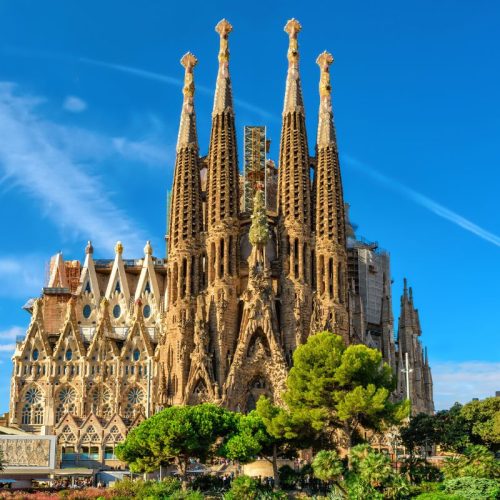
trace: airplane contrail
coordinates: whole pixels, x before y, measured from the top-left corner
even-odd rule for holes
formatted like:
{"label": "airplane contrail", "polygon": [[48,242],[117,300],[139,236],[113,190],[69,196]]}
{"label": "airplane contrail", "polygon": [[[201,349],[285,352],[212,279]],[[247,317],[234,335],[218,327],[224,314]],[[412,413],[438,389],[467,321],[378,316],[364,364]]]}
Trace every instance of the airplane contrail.
{"label": "airplane contrail", "polygon": [[[183,85],[183,79],[177,78],[131,66],[118,64],[89,58],[82,57],[78,60],[86,64],[102,67],[112,70],[130,74],[138,77],[161,82],[180,87]],[[267,119],[276,120],[276,116],[255,105],[244,100],[234,98],[234,101],[236,105],[251,112],[258,114]],[[205,86],[196,84],[196,89],[202,93],[211,96],[214,94],[214,90]]]}
{"label": "airplane contrail", "polygon": [[493,233],[481,227],[430,198],[420,193],[396,180],[389,177],[370,166],[348,155],[344,155],[345,161],[351,166],[369,176],[381,184],[392,190],[397,192],[436,215],[458,226],[488,242],[500,247],[500,237]]}
{"label": "airplane contrail", "polygon": [[[182,87],[183,83],[183,79],[131,66],[84,57],[78,57],[77,61],[84,64],[103,68],[124,73],[141,78],[168,84],[173,86]],[[67,63],[75,63],[75,58],[67,55],[37,50],[31,50],[15,47],[2,47],[2,51],[7,54],[25,57],[32,57],[42,59],[47,59],[59,61]],[[241,108],[259,115],[266,120],[279,121],[278,117],[262,108],[251,103],[245,100],[234,98],[234,103]],[[196,85],[197,90],[201,93],[208,96],[213,96],[214,89],[201,85]]]}

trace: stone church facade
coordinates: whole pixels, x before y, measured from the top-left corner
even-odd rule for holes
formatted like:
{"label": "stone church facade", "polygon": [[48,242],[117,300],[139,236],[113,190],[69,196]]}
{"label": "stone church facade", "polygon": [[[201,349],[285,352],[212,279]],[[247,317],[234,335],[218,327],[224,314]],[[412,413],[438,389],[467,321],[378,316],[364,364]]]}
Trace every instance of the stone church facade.
{"label": "stone church facade", "polygon": [[[287,72],[277,179],[273,197],[267,198],[267,185],[256,188],[252,214],[242,209],[234,108],[229,67],[228,37],[233,27],[224,19],[215,28],[221,40],[208,155],[200,156],[196,129],[194,69],[198,60],[189,52],[180,60],[185,71],[182,106],[167,234],[167,257],[156,257],[148,241],[140,259],[126,259],[121,242],[116,243],[114,259],[94,260],[92,244],[87,244],[84,262],[65,260],[60,253],[51,259],[49,280],[40,297],[24,306],[32,316],[24,341],[17,343],[11,387],[10,424],[33,433],[57,434],[61,461],[114,463],[114,447],[132,426],[166,406],[212,401],[243,412],[252,409],[262,393],[280,402],[294,350],[314,332],[326,329],[342,335],[346,343],[367,342],[363,320],[363,305],[348,274],[348,254],[343,192],[333,117],[330,72],[333,57],[327,51],[318,56],[320,105],[314,157],[310,157],[300,76],[298,38],[302,26],[293,18],[284,26],[289,39]],[[415,411],[433,412],[432,381],[427,357],[422,355],[418,313],[405,286],[397,342],[394,338],[389,276],[385,276],[380,323],[381,340],[378,346],[398,376],[397,397],[405,397],[404,355],[409,352],[411,397]]]}

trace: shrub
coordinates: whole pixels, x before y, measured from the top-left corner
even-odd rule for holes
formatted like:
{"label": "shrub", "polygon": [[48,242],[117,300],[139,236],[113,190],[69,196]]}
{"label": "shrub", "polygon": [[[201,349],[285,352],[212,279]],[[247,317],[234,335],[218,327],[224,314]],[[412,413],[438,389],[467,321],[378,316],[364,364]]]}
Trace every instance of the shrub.
{"label": "shrub", "polygon": [[444,491],[447,493],[455,494],[464,499],[471,500],[479,500],[496,499],[500,497],[500,486],[499,482],[493,479],[470,477],[461,477],[459,478],[446,480],[444,483]]}
{"label": "shrub", "polygon": [[451,495],[447,493],[441,492],[428,492],[430,493],[425,493],[418,495],[420,496],[415,497],[415,500],[463,500],[463,498],[455,495]]}
{"label": "shrub", "polygon": [[458,457],[454,457],[447,459],[443,467],[443,471],[446,479],[452,479],[460,477],[489,478],[497,479],[500,478],[500,464],[495,458],[494,454],[485,447],[480,445],[467,447],[463,454]]}
{"label": "shrub", "polygon": [[404,460],[403,461],[401,471],[403,474],[407,474],[412,484],[420,484],[423,482],[437,482],[442,480],[442,474],[438,468],[428,463],[425,459],[413,456],[411,456]]}
{"label": "shrub", "polygon": [[255,479],[246,475],[242,475],[234,479],[232,482],[230,490],[224,495],[224,500],[257,500],[261,491],[261,486],[259,482]]}
{"label": "shrub", "polygon": [[280,485],[285,489],[293,489],[302,476],[300,472],[295,471],[293,468],[288,465],[284,465],[279,469],[279,473]]}
{"label": "shrub", "polygon": [[169,499],[181,489],[181,484],[179,480],[171,477],[168,477],[161,481],[146,481],[140,480],[134,481],[129,479],[125,479],[116,483],[112,490],[114,494],[114,498],[121,500],[128,500],[131,498],[135,498],[139,500],[160,499]]}

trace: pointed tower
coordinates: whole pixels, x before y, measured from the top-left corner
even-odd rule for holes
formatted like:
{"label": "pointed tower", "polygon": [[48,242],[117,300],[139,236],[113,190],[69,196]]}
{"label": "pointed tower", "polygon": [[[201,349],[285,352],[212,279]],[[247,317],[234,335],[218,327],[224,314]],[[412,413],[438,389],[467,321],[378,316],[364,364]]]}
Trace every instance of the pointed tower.
{"label": "pointed tower", "polygon": [[280,257],[282,274],[281,291],[281,327],[283,344],[288,357],[297,345],[305,341],[309,331],[312,306],[311,287],[311,226],[312,220],[310,170],[310,162],[305,121],[305,116],[299,71],[298,35],[302,27],[296,19],[290,19],[283,30],[289,35],[288,65],[282,123],[279,166],[278,173],[278,202]]}
{"label": "pointed tower", "polygon": [[233,26],[223,18],[215,28],[220,37],[219,63],[213,109],[211,134],[208,155],[206,209],[206,266],[207,300],[209,335],[209,352],[212,357],[215,380],[221,385],[228,371],[230,361],[233,357],[237,333],[238,301],[237,285],[238,281],[239,181],[235,123],[231,84],[229,69],[229,57],[228,38]]}
{"label": "pointed tower", "polygon": [[396,368],[395,346],[394,339],[394,320],[392,310],[392,304],[390,286],[389,281],[384,272],[383,281],[383,289],[384,291],[382,299],[381,312],[381,318],[380,322],[382,327],[382,335],[381,344],[384,361],[388,363],[395,372]]}
{"label": "pointed tower", "polygon": [[320,97],[319,115],[316,150],[315,202],[316,268],[317,297],[319,298],[325,321],[334,332],[342,335],[345,341],[349,343],[348,297],[347,288],[347,260],[344,203],[337,144],[334,127],[331,97],[330,66],[333,62],[331,53],[323,52],[316,61],[320,69],[319,93]]}
{"label": "pointed tower", "polygon": [[[398,351],[399,359],[405,360],[406,353],[408,353],[408,361],[410,372],[410,396],[412,416],[421,413],[432,413],[434,407],[432,399],[432,376],[424,358],[424,353],[420,339],[421,333],[420,323],[418,311],[414,306],[412,289],[407,287],[407,281],[405,277],[403,294],[401,298],[401,311],[398,326]],[[404,376],[399,365],[398,376]],[[404,395],[407,397],[405,388]]]}
{"label": "pointed tower", "polygon": [[186,53],[181,60],[181,64],[185,69],[183,92],[183,102],[176,153],[174,180],[169,219],[170,223],[168,238],[168,259],[167,312],[166,325],[168,334],[162,349],[162,362],[166,364],[167,352],[172,352],[174,361],[170,374],[173,381],[171,398],[175,402],[181,402],[184,389],[189,371],[189,354],[193,345],[193,328],[196,305],[195,295],[199,292],[203,260],[201,251],[202,211],[200,170],[194,101],[195,86],[193,72],[198,60],[192,53]]}

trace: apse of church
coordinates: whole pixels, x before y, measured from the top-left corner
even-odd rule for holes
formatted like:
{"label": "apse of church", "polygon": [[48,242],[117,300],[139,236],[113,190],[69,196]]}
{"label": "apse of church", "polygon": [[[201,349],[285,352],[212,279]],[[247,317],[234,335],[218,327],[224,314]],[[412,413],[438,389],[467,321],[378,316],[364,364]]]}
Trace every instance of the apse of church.
{"label": "apse of church", "polygon": [[[343,190],[333,115],[331,71],[333,58],[327,51],[319,54],[319,114],[314,157],[310,157],[299,65],[299,22],[293,19],[284,26],[288,39],[287,64],[278,169],[270,159],[265,158],[266,181],[251,193],[250,211],[241,200],[235,111],[230,73],[229,37],[233,26],[224,19],[215,26],[220,44],[208,155],[202,155],[197,141],[195,71],[198,59],[188,51],[180,60],[185,74],[166,240],[168,258],[156,257],[148,241],[140,258],[125,258],[126,249],[118,241],[113,259],[95,259],[91,242],[86,246],[84,262],[65,260],[60,253],[51,259],[49,281],[40,296],[25,306],[32,317],[24,339],[16,345],[10,402],[10,423],[23,429],[44,434],[57,434],[63,455],[83,450],[101,460],[112,459],[114,446],[132,426],[168,405],[189,404],[210,401],[241,411],[251,410],[261,395],[267,395],[279,404],[294,350],[312,334],[325,328],[341,335],[347,343],[364,341],[363,305],[349,275]],[[400,377],[400,356],[409,351],[411,362],[418,365],[419,409],[432,411],[432,381],[426,356],[422,356],[418,318],[411,295],[405,290],[398,346],[394,338],[389,282],[382,307],[380,348]]]}

